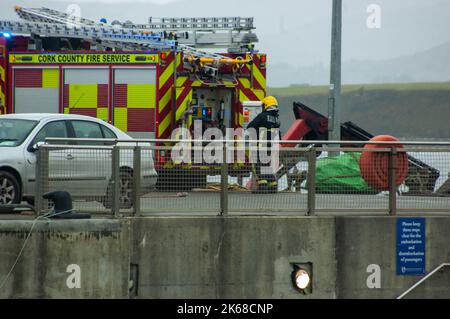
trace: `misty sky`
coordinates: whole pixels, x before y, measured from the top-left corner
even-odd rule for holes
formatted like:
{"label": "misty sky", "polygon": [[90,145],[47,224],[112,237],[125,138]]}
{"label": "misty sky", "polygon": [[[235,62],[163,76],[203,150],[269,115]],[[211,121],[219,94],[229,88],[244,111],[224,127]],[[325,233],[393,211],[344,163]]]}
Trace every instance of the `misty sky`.
{"label": "misty sky", "polygon": [[[268,54],[270,63],[284,63],[297,67],[311,66],[317,64],[329,65],[330,56],[331,6],[332,0],[231,0],[223,1],[201,0],[72,0],[47,1],[37,0],[0,0],[0,19],[17,19],[12,7],[16,4],[31,7],[46,6],[65,11],[68,4],[76,3],[81,6],[83,16],[95,19],[105,17],[111,20],[118,19],[122,21],[129,19],[138,23],[146,23],[149,16],[164,17],[238,16],[255,18],[256,33],[259,39],[257,49]],[[358,60],[383,60],[415,54],[450,41],[450,0],[343,0],[343,61]],[[370,4],[378,4],[381,9],[381,29],[371,29],[367,27],[366,22],[369,15],[366,10]]]}

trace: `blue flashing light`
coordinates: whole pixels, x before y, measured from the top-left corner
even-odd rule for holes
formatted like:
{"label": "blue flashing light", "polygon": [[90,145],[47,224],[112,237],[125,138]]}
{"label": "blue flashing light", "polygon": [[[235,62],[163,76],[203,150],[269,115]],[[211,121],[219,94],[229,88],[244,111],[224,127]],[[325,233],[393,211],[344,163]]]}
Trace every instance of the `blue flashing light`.
{"label": "blue flashing light", "polygon": [[101,23],[105,23],[106,24],[107,23],[107,19],[105,18],[101,18],[100,21]]}
{"label": "blue flashing light", "polygon": [[8,32],[6,32],[2,34],[3,37],[7,39],[10,39],[12,36],[12,34]]}

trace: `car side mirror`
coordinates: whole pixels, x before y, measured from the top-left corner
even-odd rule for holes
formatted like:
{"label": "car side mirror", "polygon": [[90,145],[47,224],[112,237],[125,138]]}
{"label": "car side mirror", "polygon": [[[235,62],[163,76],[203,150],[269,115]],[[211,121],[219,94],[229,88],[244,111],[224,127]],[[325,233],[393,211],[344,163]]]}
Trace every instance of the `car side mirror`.
{"label": "car side mirror", "polygon": [[30,145],[30,147],[28,149],[29,152],[33,152],[33,153],[37,151],[38,151],[39,147],[45,144],[45,143],[41,141],[42,142],[38,142],[32,145]]}

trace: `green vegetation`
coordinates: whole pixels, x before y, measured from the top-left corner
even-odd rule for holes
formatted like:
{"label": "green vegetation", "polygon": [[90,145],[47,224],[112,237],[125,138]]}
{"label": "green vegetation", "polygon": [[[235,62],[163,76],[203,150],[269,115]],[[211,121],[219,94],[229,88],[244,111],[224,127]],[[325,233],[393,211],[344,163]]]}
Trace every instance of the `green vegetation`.
{"label": "green vegetation", "polygon": [[[345,85],[343,88],[341,122],[351,121],[375,135],[382,134],[389,134],[401,138],[428,139],[439,139],[450,140],[450,82],[443,82],[439,83],[376,84],[360,85]],[[268,92],[278,98],[281,110],[282,132],[286,131],[294,119],[292,105],[294,101],[301,102],[324,115],[328,113],[328,86],[315,86],[299,85],[285,88],[269,88]]]}

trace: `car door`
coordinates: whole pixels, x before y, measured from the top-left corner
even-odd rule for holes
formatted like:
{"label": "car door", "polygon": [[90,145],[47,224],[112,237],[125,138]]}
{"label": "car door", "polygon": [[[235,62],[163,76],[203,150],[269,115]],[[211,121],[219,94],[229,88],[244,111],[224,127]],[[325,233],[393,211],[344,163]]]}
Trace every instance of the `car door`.
{"label": "car door", "polygon": [[[67,162],[70,157],[67,149],[60,149],[56,150],[49,151],[48,175],[49,179],[49,189],[43,191],[58,190],[65,190],[70,192],[70,185],[67,181],[70,177],[66,172],[68,171]],[[44,142],[46,138],[54,137],[55,138],[68,138],[69,136],[66,121],[59,120],[47,123],[38,131],[30,144],[30,146],[37,144],[39,142]],[[29,188],[27,191],[28,194],[35,194],[36,166],[36,153],[32,151],[30,147],[24,150],[25,154],[26,170]],[[67,142],[62,142],[58,144],[67,144]]]}
{"label": "car door", "polygon": [[[111,149],[103,148],[105,143],[101,142],[85,141],[87,142],[76,142],[77,146],[71,152],[73,159],[73,168],[75,177],[74,184],[78,191],[74,194],[85,197],[93,197],[104,196],[111,176],[111,168],[112,154]],[[70,125],[75,138],[105,139],[104,134],[99,123],[82,120],[71,120]]]}

